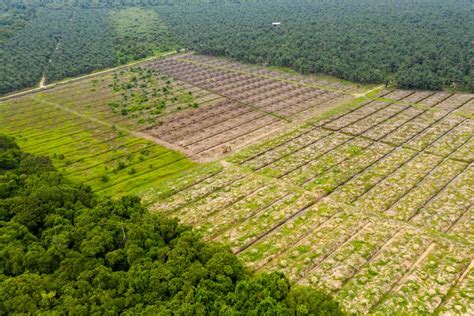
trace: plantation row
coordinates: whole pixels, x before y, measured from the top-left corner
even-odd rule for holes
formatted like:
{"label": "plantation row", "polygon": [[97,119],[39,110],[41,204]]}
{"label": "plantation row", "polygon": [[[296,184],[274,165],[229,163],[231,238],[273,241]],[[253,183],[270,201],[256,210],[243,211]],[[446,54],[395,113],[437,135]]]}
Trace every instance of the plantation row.
{"label": "plantation row", "polygon": [[434,313],[468,314],[473,312],[467,292],[472,283],[473,273],[472,249],[474,237],[472,230],[474,184],[473,151],[473,95],[418,91],[386,90],[375,96],[355,99],[327,117],[314,118],[293,131],[241,151],[219,164],[209,165],[164,186],[144,192],[144,201],[155,211],[172,215],[197,228],[206,239],[227,242],[253,269],[283,271],[296,282],[314,286],[334,295],[351,312],[383,314],[390,313]]}
{"label": "plantation row", "polygon": [[166,142],[177,146],[192,156],[200,160],[212,160],[256,141],[269,134],[283,129],[288,121],[299,120],[318,113],[334,104],[341,102],[345,97],[340,93],[320,90],[289,81],[280,76],[264,77],[251,72],[245,72],[246,65],[236,64],[233,68],[223,69],[212,65],[200,64],[188,58],[201,58],[186,54],[184,60],[183,57],[169,58],[148,63],[150,69],[156,69],[191,86],[206,90],[221,96],[225,99],[208,108],[188,113],[178,114],[177,119],[149,129],[149,134]]}
{"label": "plantation row", "polygon": [[315,104],[339,97],[340,93],[327,91],[309,87],[296,82],[291,82],[279,77],[264,77],[250,73],[243,73],[242,67],[238,65],[233,68],[225,69],[211,65],[205,64],[201,64],[192,60],[177,58],[170,58],[152,63],[150,66],[181,80],[191,84],[211,91],[237,101],[245,105],[249,105],[256,108],[261,111],[267,113],[290,120],[302,112],[309,109]]}
{"label": "plantation row", "polygon": [[[348,1],[267,0],[263,1],[233,1],[186,4],[177,10],[175,6],[163,7],[160,13],[171,29],[186,45],[190,50],[208,55],[227,57],[254,64],[265,64],[288,67],[303,73],[327,74],[353,81],[371,83],[390,83],[405,89],[440,90],[444,88],[452,88],[473,92],[474,74],[472,66],[473,34],[469,31],[474,28],[470,2],[465,0],[448,2],[439,0],[410,2],[365,0],[354,2]],[[272,21],[279,21],[282,25],[272,26]]]}
{"label": "plantation row", "polygon": [[[383,144],[371,143],[363,140],[357,144],[355,140],[350,146],[336,150],[323,143],[319,146],[325,153],[319,154],[316,147],[310,148],[312,154],[321,157],[311,164],[311,169],[307,168],[303,171],[312,177],[312,181],[302,181],[302,173],[294,177],[282,177],[269,173],[262,173],[277,178],[283,178],[286,184],[290,181],[306,190],[313,192],[310,196],[319,199],[328,196],[339,203],[350,204],[366,211],[403,221],[408,221],[422,226],[427,224],[431,228],[437,231],[447,231],[462,221],[472,201],[472,164],[434,155],[403,148],[396,148]],[[464,230],[460,227],[456,229],[459,235],[469,236],[468,226]],[[286,167],[300,157],[293,157],[280,164]],[[235,189],[229,190],[233,194]],[[215,201],[214,197],[210,200]]]}
{"label": "plantation row", "polygon": [[[91,72],[128,63],[132,61],[174,50],[179,46],[154,9],[118,7],[114,9],[115,5],[92,9],[88,4],[57,3],[51,4],[46,1],[37,2],[3,1],[0,8],[2,19],[2,28],[0,54],[2,61],[0,75],[0,94],[5,94],[13,91],[35,86],[41,81],[49,83]],[[7,24],[13,22],[13,26]]]}
{"label": "plantation row", "polygon": [[[129,185],[134,184],[137,192],[163,180],[193,165],[183,156],[155,145],[136,136],[147,135],[155,139],[159,138],[185,152],[214,158],[229,150],[234,150],[263,137],[268,133],[284,126],[284,122],[272,115],[268,115],[252,106],[245,106],[220,95],[171,77],[159,71],[138,66],[124,69],[87,79],[76,81],[37,93],[0,103],[2,131],[13,135],[24,149],[36,154],[53,155],[54,164],[71,178],[90,184],[98,191],[113,194],[126,192]],[[308,98],[306,94],[297,100]]]}
{"label": "plantation row", "polygon": [[[62,105],[78,111],[83,114],[90,114],[99,119],[116,124],[119,120],[123,127],[138,131],[147,129],[158,124],[177,112],[186,111],[218,101],[219,97],[197,88],[188,88],[184,85],[158,73],[148,72],[138,66],[134,71],[123,71],[95,79],[79,81],[73,85],[67,85],[47,91],[40,95],[45,101]],[[96,117],[99,112],[105,115]]]}
{"label": "plantation row", "polygon": [[[129,130],[138,130],[143,127],[136,121],[120,114],[114,114],[108,104],[111,99],[104,96],[95,96],[96,92],[90,91],[90,82],[85,83],[81,82],[67,87],[9,101],[0,104],[1,115],[0,120],[0,132],[14,136],[24,150],[35,154],[50,156],[57,168],[70,178],[91,185],[94,189],[109,195],[117,195],[129,193],[132,186],[136,192],[144,189],[142,188],[153,186],[170,177],[176,176],[180,171],[191,168],[195,165],[183,155],[133,135]],[[73,99],[82,93],[90,96]]]}
{"label": "plantation row", "polygon": [[[357,205],[352,207],[336,194],[320,198],[300,188],[281,181],[262,177],[233,165],[213,166],[199,169],[200,174],[187,175],[182,183],[174,182],[165,190],[151,190],[144,195],[144,201],[152,206],[153,211],[166,213],[181,219],[185,223],[194,225],[207,239],[227,242],[250,266],[257,269],[284,271],[295,281],[316,286],[337,294],[338,299],[351,311],[360,312],[393,310],[397,311],[427,313],[448,308],[449,304],[459,305],[462,313],[469,312],[470,306],[464,295],[463,288],[468,287],[469,279],[458,280],[467,270],[470,263],[469,250],[473,248],[471,224],[473,187],[474,169],[461,164],[453,167],[446,163],[437,171],[437,177],[427,177],[425,182],[413,194],[427,202],[425,209],[427,216],[419,220],[407,221],[401,219],[393,220],[391,214]],[[412,178],[405,170],[388,179],[409,180],[411,185],[420,178],[419,169]],[[457,238],[456,242],[437,233],[438,228]],[[452,218],[449,224],[442,225],[435,219]],[[456,177],[446,188],[442,188],[448,177]],[[441,191],[425,193],[426,185]],[[419,203],[418,199],[405,198],[406,202]],[[395,305],[401,300],[408,302],[403,305]],[[374,173],[387,171],[379,167]],[[422,278],[423,282],[415,283],[418,278]],[[380,204],[385,200],[374,200]],[[391,193],[385,188],[384,194]]]}
{"label": "plantation row", "polygon": [[364,90],[362,85],[358,85],[348,81],[336,80],[313,75],[301,75],[295,71],[284,68],[276,68],[273,70],[268,67],[259,66],[254,64],[246,64],[228,59],[202,55],[194,55],[189,54],[180,58],[182,60],[193,62],[209,67],[234,71],[239,68],[243,72],[262,77],[279,79],[306,86],[317,88],[324,90],[346,93],[359,93]]}

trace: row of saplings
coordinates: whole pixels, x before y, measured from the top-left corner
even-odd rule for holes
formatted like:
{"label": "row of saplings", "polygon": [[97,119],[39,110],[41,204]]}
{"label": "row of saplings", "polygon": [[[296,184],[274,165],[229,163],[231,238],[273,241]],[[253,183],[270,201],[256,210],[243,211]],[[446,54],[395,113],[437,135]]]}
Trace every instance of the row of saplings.
{"label": "row of saplings", "polygon": [[0,313],[101,315],[108,314],[210,315],[341,315],[340,307],[329,297],[313,289],[294,286],[280,273],[254,274],[246,270],[238,258],[222,245],[205,243],[189,228],[178,224],[176,220],[148,212],[136,197],[124,197],[116,200],[96,196],[88,186],[69,182],[55,169],[48,158],[35,156],[22,152],[12,138],[0,135]]}
{"label": "row of saplings", "polygon": [[[153,69],[148,69],[140,67],[131,67],[128,71],[123,70],[112,75],[112,81],[109,85],[111,92],[115,94],[119,93],[119,99],[111,102],[109,104],[113,112],[135,119],[140,124],[156,124],[159,116],[163,113],[167,106],[176,105],[176,111],[182,110],[184,106],[196,109],[199,105],[195,102],[191,91],[180,90],[176,92],[172,79],[165,75],[162,75]],[[98,82],[92,81],[92,90]]]}

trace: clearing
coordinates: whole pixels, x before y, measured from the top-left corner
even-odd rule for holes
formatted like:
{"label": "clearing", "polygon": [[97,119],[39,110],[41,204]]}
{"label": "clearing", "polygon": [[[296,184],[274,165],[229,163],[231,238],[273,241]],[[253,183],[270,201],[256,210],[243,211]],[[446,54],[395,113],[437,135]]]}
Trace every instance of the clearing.
{"label": "clearing", "polygon": [[12,134],[26,151],[51,156],[55,164],[71,178],[84,181],[105,194],[139,193],[152,211],[175,216],[199,230],[205,239],[226,242],[252,269],[284,271],[293,281],[320,288],[334,295],[349,312],[381,314],[408,313],[472,314],[474,215],[474,94],[374,89],[314,76],[303,76],[212,57],[184,54],[148,62],[0,103],[0,132]]}

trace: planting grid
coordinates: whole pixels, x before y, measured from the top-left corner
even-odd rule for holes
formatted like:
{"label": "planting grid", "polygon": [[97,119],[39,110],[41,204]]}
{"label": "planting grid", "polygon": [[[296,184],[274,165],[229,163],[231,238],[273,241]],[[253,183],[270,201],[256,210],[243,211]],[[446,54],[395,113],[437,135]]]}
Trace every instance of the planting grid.
{"label": "planting grid", "polygon": [[360,93],[365,91],[365,87],[349,82],[345,82],[341,80],[337,80],[310,75],[301,75],[295,72],[276,71],[268,67],[242,63],[237,61],[233,61],[225,58],[201,55],[188,54],[180,57],[181,61],[183,59],[194,62],[227,70],[242,70],[242,72],[249,73],[262,77],[283,79],[288,82],[305,85],[318,88],[324,90],[335,91],[347,93]]}
{"label": "planting grid", "polygon": [[283,271],[295,282],[317,287],[334,295],[348,311],[358,313],[389,314],[397,313],[418,314],[434,313],[447,314],[473,314],[474,248],[474,167],[474,95],[421,91],[385,90],[374,96],[358,98],[338,113],[319,119],[312,119],[294,130],[242,150],[220,162],[201,168],[178,181],[171,181],[166,189],[152,189],[144,194],[144,202],[154,211],[173,215],[200,231],[205,239],[225,242],[252,268],[259,271]]}
{"label": "planting grid", "polygon": [[[195,166],[184,154],[156,144],[153,140],[143,139],[142,135],[144,130],[157,123],[141,122],[133,117],[114,112],[110,103],[123,100],[122,91],[114,91],[111,87],[114,82],[114,74],[118,72],[73,82],[40,92],[9,100],[0,103],[0,132],[14,136],[23,149],[34,154],[50,156],[57,168],[70,178],[91,185],[97,192],[114,195],[137,192],[149,187],[154,186]],[[168,86],[173,86],[171,97],[192,94],[193,102],[204,108],[221,101],[222,97],[194,87],[171,80]],[[176,102],[169,102],[156,118],[160,120],[170,116],[195,110],[177,98]],[[132,94],[144,93],[140,86],[126,91]],[[144,117],[154,108],[143,108],[138,114]],[[159,89],[166,85],[161,81],[157,81],[152,87]],[[151,104],[157,99],[149,92],[149,100]],[[125,72],[124,76],[119,76],[120,80],[131,74]],[[132,101],[129,106],[136,106]]]}
{"label": "planting grid", "polygon": [[71,179],[83,182],[93,187],[96,191],[110,195],[117,195],[130,193],[132,188],[136,191],[152,186],[156,186],[159,182],[175,175],[184,170],[194,167],[195,163],[188,160],[184,155],[139,137],[124,129],[113,127],[112,123],[99,120],[100,114],[94,115],[81,114],[70,108],[44,101],[38,96],[16,99],[0,104],[0,133],[5,133],[14,137],[23,150],[39,155],[50,156],[55,166]]}
{"label": "planting grid", "polygon": [[[249,104],[235,101],[220,91],[214,91],[204,84],[196,84],[197,71],[185,80],[170,76],[156,68],[151,71],[150,62],[133,67],[126,68],[57,86],[38,92],[0,102],[0,131],[15,136],[22,148],[36,154],[50,155],[57,167],[70,177],[90,185],[96,190],[114,195],[126,193],[132,183],[137,193],[197,165],[187,158],[200,161],[215,158],[249,144],[281,128],[287,127],[296,117],[280,112],[287,117],[274,115]],[[340,100],[334,92],[311,91],[293,83],[288,85],[282,77],[256,84],[261,78],[250,74],[254,86],[253,94],[257,93],[257,84],[274,97],[259,98],[261,102],[274,102],[278,97],[294,115],[331,106]],[[175,57],[170,57],[157,63],[175,64]],[[235,71],[225,75],[234,76],[237,81],[240,75]],[[289,107],[286,99],[293,98],[294,107]],[[310,104],[310,100],[317,100],[320,105]]]}
{"label": "planting grid", "polygon": [[256,142],[272,133],[288,128],[289,124],[300,121],[331,108],[349,97],[342,91],[320,89],[291,80],[279,74],[268,73],[264,74],[253,71],[246,71],[247,67],[241,64],[227,64],[223,68],[221,60],[195,55],[187,55],[150,62],[146,65],[151,69],[155,69],[193,87],[209,91],[222,97],[223,101],[215,103],[212,107],[186,113],[180,113],[168,121],[163,121],[161,125],[147,129],[148,134],[168,144],[172,144],[195,159],[201,161],[211,161],[224,155]]}

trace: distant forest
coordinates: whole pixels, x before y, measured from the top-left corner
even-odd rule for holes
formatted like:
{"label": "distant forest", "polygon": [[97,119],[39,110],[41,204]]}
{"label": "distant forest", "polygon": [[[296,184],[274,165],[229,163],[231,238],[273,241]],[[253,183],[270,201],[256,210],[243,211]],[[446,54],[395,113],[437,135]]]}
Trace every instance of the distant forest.
{"label": "distant forest", "polygon": [[115,66],[162,52],[176,50],[176,42],[158,16],[155,9],[135,8],[124,6],[118,6],[101,5],[91,6],[92,1],[43,1],[39,0],[35,6],[20,3],[23,1],[13,1],[0,4],[0,66],[0,95],[13,91],[37,85],[44,74],[47,83]]}
{"label": "distant forest", "polygon": [[[74,1],[38,0],[34,6],[25,0],[10,0],[0,4],[0,56],[3,61],[0,67],[0,94],[36,85],[44,73],[48,82],[124,63],[163,51],[185,47],[200,53],[231,57],[245,62],[290,67],[303,73],[320,73],[362,83],[383,83],[411,89],[450,89],[474,92],[474,8],[470,0],[338,0],[334,1],[312,0],[194,0],[176,1],[166,0],[132,1],[78,0]],[[281,26],[273,27],[271,22],[281,22]]]}

